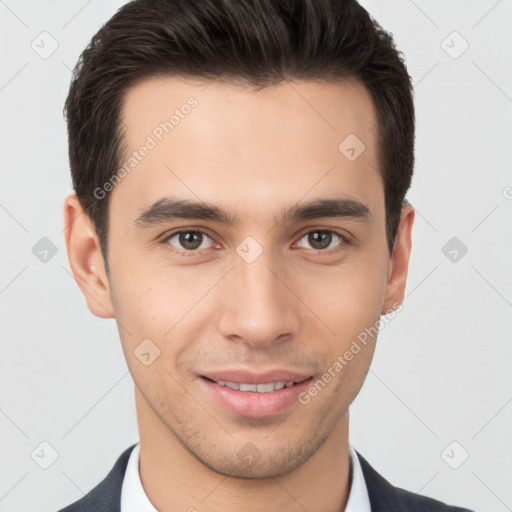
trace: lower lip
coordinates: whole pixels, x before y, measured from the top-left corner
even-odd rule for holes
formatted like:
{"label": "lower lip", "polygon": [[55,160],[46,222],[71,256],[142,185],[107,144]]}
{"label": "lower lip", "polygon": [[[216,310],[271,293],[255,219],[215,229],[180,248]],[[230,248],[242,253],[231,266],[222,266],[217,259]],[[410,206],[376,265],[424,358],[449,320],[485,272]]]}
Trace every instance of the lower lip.
{"label": "lower lip", "polygon": [[221,405],[230,412],[236,415],[241,416],[255,418],[261,418],[273,416],[282,412],[295,403],[298,403],[298,395],[308,387],[312,379],[311,378],[287,388],[267,393],[247,392],[232,389],[215,383],[202,377],[199,380],[206,389],[217,401]]}

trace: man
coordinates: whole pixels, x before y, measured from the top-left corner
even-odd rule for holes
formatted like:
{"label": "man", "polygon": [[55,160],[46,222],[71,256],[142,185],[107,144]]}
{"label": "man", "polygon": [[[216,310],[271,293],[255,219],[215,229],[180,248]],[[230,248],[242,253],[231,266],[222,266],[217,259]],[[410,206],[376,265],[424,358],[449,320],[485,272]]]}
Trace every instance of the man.
{"label": "man", "polygon": [[222,511],[299,510],[330,511],[463,511],[391,486],[349,443],[349,407],[365,380],[374,351],[380,317],[401,308],[407,276],[414,211],[405,199],[413,173],[414,115],[410,78],[390,36],[354,1],[308,0],[136,0],[127,4],[95,35],[79,61],[66,103],[71,167],[75,192],[64,201],[65,236],[71,269],[93,315],[116,319],[124,352],[134,383],[140,443],[126,449],[104,481],[65,511]]}

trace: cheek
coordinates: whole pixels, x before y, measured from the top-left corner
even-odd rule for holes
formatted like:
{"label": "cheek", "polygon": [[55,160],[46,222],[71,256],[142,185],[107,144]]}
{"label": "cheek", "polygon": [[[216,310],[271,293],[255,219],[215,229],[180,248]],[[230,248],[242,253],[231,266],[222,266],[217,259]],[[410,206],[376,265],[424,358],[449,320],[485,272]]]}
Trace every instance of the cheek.
{"label": "cheek", "polygon": [[204,294],[209,274],[198,267],[193,271],[191,266],[186,270],[160,263],[150,262],[145,258],[135,259],[123,258],[112,273],[113,286],[111,291],[117,320],[124,321],[135,329],[147,328],[158,333],[160,337],[171,328],[176,321],[187,313],[190,309]]}
{"label": "cheek", "polygon": [[341,265],[337,267],[327,267],[310,275],[305,278],[303,274],[295,280],[295,288],[301,291],[301,299],[310,307],[312,312],[330,328],[331,334],[339,340],[347,341],[353,339],[365,328],[375,324],[379,320],[385,295],[386,283],[386,270],[385,261],[375,259],[366,263],[361,261],[356,265]]}
{"label": "cheek", "polygon": [[[114,306],[116,319],[124,353],[131,370],[141,374],[141,361],[149,359],[141,354],[149,353],[151,358],[158,356],[151,365],[154,372],[164,360],[169,372],[174,370],[169,366],[179,351],[188,343],[188,337],[194,338],[194,330],[197,329],[196,320],[200,317],[208,314],[208,310],[203,309],[209,307],[205,294],[218,280],[218,275],[199,271],[199,266],[193,273],[190,266],[187,273],[182,269],[159,265],[151,266],[144,262],[130,261],[124,257],[123,265],[113,266],[111,294]],[[144,374],[149,372],[142,368]]]}
{"label": "cheek", "polygon": [[315,285],[303,288],[315,314],[321,318],[323,324],[328,326],[330,330],[322,329],[327,334],[319,338],[318,334],[320,324],[316,322],[316,327],[311,327],[311,338],[319,340],[318,351],[324,351],[326,364],[323,375],[328,380],[331,376],[333,384],[328,384],[329,392],[336,401],[336,410],[347,408],[363,385],[371,364],[376,344],[384,287],[381,280],[367,272],[363,273],[348,272],[342,273],[325,282],[324,293],[319,293],[318,280]]}

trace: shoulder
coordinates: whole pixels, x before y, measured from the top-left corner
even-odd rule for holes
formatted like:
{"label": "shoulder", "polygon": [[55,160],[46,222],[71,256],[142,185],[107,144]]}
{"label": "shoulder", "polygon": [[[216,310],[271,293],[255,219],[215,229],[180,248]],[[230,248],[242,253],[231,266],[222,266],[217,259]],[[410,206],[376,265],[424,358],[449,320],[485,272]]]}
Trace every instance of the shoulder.
{"label": "shoulder", "polygon": [[419,512],[473,512],[468,509],[449,505],[435,499],[417,494],[394,486],[390,483],[376,471],[360,453],[356,450],[364,475],[370,501],[372,512],[387,512],[385,511],[402,512],[410,511]]}
{"label": "shoulder", "polygon": [[57,512],[88,512],[92,511],[99,512],[103,511],[114,512],[120,512],[120,501],[122,484],[128,461],[131,453],[136,443],[128,448],[121,454],[108,474],[105,478],[82,498]]}

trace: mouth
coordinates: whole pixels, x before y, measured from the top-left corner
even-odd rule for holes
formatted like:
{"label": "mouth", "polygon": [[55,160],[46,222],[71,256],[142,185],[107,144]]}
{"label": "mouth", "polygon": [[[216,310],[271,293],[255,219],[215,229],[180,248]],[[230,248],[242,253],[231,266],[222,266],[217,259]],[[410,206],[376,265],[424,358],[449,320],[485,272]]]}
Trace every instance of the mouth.
{"label": "mouth", "polygon": [[254,383],[236,382],[220,380],[215,380],[205,376],[200,376],[204,379],[220,386],[226,387],[230,389],[244,392],[261,393],[268,393],[295,386],[313,378],[312,376],[286,381],[279,381],[263,383]]}
{"label": "mouth", "polygon": [[299,395],[307,389],[314,376],[299,376],[291,380],[278,380],[260,379],[268,382],[245,382],[245,380],[256,380],[254,379],[235,379],[230,381],[214,379],[210,376],[200,376],[199,381],[204,392],[208,394],[221,409],[237,417],[258,418],[266,418],[279,415],[299,405]]}

